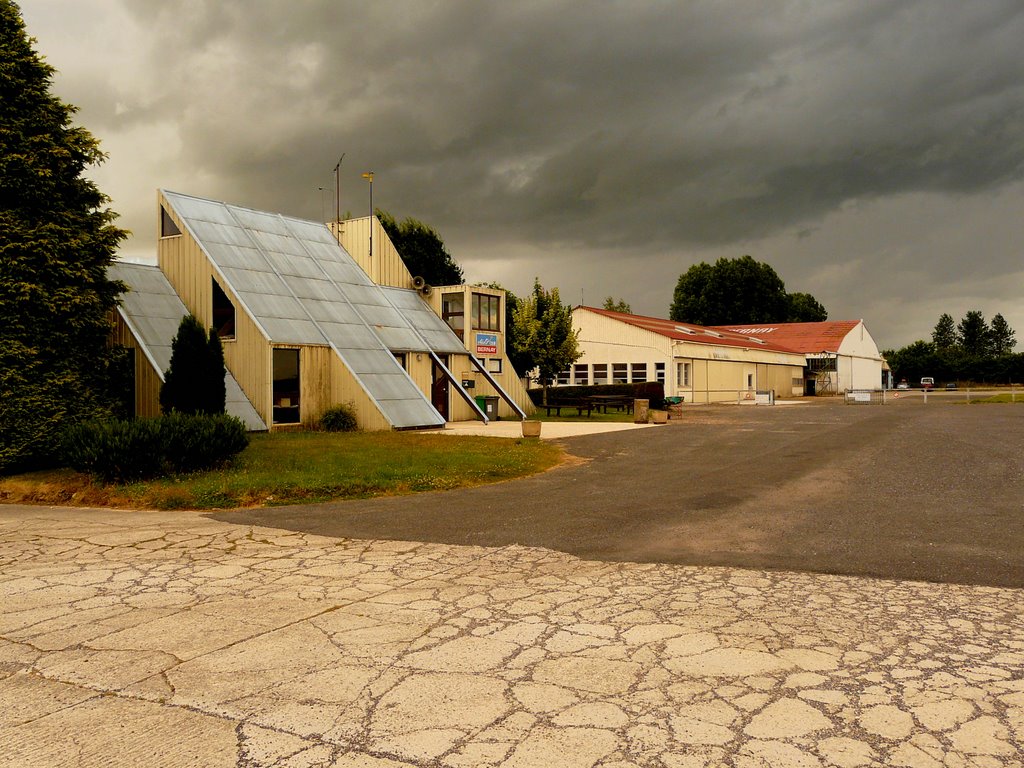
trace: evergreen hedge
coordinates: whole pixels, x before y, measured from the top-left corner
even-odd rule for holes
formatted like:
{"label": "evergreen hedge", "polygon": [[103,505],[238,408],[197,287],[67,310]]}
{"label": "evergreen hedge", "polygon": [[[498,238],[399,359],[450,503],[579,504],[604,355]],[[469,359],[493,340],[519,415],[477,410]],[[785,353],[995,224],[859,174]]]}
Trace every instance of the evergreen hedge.
{"label": "evergreen hedge", "polygon": [[[561,400],[566,401],[576,400],[593,395],[616,396],[649,400],[651,409],[659,409],[664,407],[664,385],[659,382],[639,382],[602,385],[576,385],[548,387],[548,403],[556,403]],[[543,388],[538,388],[527,391],[534,405],[541,405],[543,401]]]}
{"label": "evergreen hedge", "polygon": [[223,415],[173,413],[155,419],[88,421],[71,426],[64,435],[62,453],[65,463],[75,469],[92,474],[107,482],[126,482],[169,474],[193,472],[216,467],[241,452],[248,444],[249,438],[243,423],[235,417]]}

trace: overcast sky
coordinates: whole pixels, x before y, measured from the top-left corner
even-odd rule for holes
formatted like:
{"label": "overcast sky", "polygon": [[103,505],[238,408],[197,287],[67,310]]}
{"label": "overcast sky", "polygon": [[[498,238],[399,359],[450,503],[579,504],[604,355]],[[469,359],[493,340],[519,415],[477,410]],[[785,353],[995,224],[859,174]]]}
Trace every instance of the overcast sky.
{"label": "overcast sky", "polygon": [[834,319],[862,319],[883,349],[929,336],[940,313],[1001,312],[1024,342],[1024,6],[1016,0],[648,2],[518,0],[514,2],[280,0],[22,0],[23,17],[40,53],[58,70],[55,92],[80,108],[79,121],[99,139],[110,160],[93,174],[134,236],[122,247],[125,257],[154,260],[157,187],[317,220],[334,212],[334,167],[343,152],[341,210],[365,216],[369,199],[362,171],[375,171],[374,204],[400,218],[413,215],[437,228],[470,282],[495,280],[522,295],[536,276],[570,303],[600,304],[608,294],[629,301],[634,312],[667,317],[677,277],[694,263],[748,254],[773,266],[791,290],[815,294]]}

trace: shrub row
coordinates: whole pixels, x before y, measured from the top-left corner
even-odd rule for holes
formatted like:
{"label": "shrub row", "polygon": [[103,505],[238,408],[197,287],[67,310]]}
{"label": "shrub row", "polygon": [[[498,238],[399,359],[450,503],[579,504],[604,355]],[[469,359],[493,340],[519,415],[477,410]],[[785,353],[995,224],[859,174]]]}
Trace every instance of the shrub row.
{"label": "shrub row", "polygon": [[[650,408],[656,409],[664,407],[664,385],[659,382],[639,382],[602,385],[595,385],[583,386],[579,385],[548,387],[548,398],[549,402],[560,400],[575,400],[592,395],[608,395],[650,400]],[[542,404],[543,388],[531,389],[528,393],[535,405]]]}
{"label": "shrub row", "polygon": [[68,466],[94,475],[108,482],[122,482],[153,477],[164,474],[193,472],[218,466],[243,450],[248,444],[249,438],[244,425],[239,419],[228,415],[188,414],[173,412],[156,419],[89,421],[74,426],[66,431],[62,445],[62,457]]}

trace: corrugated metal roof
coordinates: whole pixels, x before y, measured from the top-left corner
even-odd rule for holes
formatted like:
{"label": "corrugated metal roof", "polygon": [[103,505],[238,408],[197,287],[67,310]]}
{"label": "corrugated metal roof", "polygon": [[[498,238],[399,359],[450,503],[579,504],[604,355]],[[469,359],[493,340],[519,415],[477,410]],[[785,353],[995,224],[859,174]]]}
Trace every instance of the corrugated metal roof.
{"label": "corrugated metal roof", "polygon": [[581,306],[576,308],[614,319],[658,334],[672,339],[689,343],[749,348],[756,343],[758,349],[794,354],[800,354],[798,350],[778,342],[760,337],[755,338],[720,327],[708,328],[694,324],[629,314],[591,307]]}
{"label": "corrugated metal roof", "polygon": [[[187,309],[159,268],[154,265],[135,264],[115,261],[107,270],[111,279],[120,280],[129,286],[129,291],[122,295],[119,311],[132,332],[143,354],[148,358],[162,381],[170,363],[172,343],[182,319],[187,313]],[[225,369],[226,412],[242,420],[250,431],[265,431],[267,427],[229,370]]]}
{"label": "corrugated metal roof", "polygon": [[846,337],[861,321],[831,321],[796,323],[732,325],[717,328],[746,336],[752,336],[784,346],[806,354],[823,352],[838,353],[840,346]]}
{"label": "corrugated metal roof", "polygon": [[[393,426],[400,428],[442,425],[444,420],[395,359],[392,351],[428,351],[430,343],[418,331],[423,319],[397,308],[343,249],[325,225],[164,191],[164,196],[257,323],[263,328],[271,341],[281,343],[331,345]],[[432,325],[427,329],[434,340],[436,328]]]}

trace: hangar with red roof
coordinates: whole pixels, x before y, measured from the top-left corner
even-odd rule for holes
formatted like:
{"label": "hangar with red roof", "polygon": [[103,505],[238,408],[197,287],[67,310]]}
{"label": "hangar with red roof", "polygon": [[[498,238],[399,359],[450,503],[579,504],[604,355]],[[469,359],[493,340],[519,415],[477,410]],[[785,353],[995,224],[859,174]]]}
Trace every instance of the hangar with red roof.
{"label": "hangar with red roof", "polygon": [[755,326],[704,327],[692,324],[583,306],[573,308],[573,321],[582,357],[558,378],[557,384],[590,385],[650,381],[663,382],[666,396],[682,397],[685,402],[710,403],[753,399],[757,391],[773,391],[777,397],[793,397],[808,394],[836,394],[852,388],[874,389],[881,386],[882,360],[876,345],[861,321],[835,321]]}

